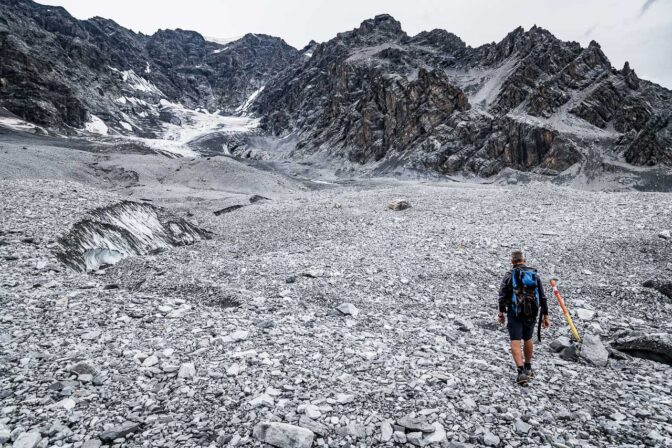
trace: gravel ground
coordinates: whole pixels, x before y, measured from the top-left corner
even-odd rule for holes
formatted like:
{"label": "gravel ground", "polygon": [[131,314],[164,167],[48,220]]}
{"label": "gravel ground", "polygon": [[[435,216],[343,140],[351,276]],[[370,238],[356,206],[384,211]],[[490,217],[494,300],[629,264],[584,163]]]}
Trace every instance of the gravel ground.
{"label": "gravel ground", "polygon": [[[569,446],[672,446],[671,370],[669,365],[616,353],[604,367],[562,359],[548,345],[557,337],[569,335],[556,302],[550,299],[552,327],[544,333],[534,364],[538,374],[529,387],[516,387],[506,331],[496,324],[497,289],[513,248],[525,249],[529,264],[539,268],[545,282],[555,273],[570,309],[583,311],[574,319],[581,333],[597,335],[605,345],[621,334],[672,333],[672,301],[641,284],[653,276],[669,279],[672,273],[672,241],[658,235],[672,228],[672,203],[667,194],[585,192],[539,184],[505,187],[375,180],[311,191],[289,180],[261,182],[258,193],[268,198],[217,216],[212,212],[231,204],[225,181],[204,200],[169,197],[144,185],[143,196],[214,234],[212,239],[150,255],[127,258],[105,270],[87,274],[69,271],[55,259],[56,240],[88,211],[129,197],[94,184],[52,179],[0,179],[0,401],[0,446],[126,446],[262,446],[261,439],[279,446],[304,447],[298,439],[292,444],[281,444],[255,425],[282,421],[293,426],[272,426],[285,435],[300,426],[310,430],[316,446]],[[388,201],[406,198],[413,206],[403,211],[387,210]],[[359,310],[351,316],[334,309],[345,302]],[[248,192],[229,186],[239,200]]]}

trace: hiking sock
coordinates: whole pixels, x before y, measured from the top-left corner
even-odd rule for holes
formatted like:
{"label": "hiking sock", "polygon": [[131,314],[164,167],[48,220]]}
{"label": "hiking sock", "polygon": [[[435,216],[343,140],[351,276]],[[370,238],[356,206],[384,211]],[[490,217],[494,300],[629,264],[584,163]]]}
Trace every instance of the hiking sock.
{"label": "hiking sock", "polygon": [[531,371],[531,363],[525,363],[524,366],[525,370],[529,371],[530,369]]}
{"label": "hiking sock", "polygon": [[522,366],[517,366],[517,371],[519,374],[524,372],[524,367]]}

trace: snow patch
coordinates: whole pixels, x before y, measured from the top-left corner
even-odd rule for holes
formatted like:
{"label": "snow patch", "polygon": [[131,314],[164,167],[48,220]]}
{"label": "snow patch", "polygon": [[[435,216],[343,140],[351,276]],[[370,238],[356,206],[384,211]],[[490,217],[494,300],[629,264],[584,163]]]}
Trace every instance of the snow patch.
{"label": "snow patch", "polygon": [[511,58],[495,69],[486,71],[479,69],[472,70],[466,73],[463,77],[462,82],[469,80],[470,78],[475,81],[476,79],[485,80],[478,91],[468,99],[473,104],[479,104],[488,107],[494,102],[498,95],[504,82],[505,82],[517,66],[518,62],[517,58]]}
{"label": "snow patch", "polygon": [[[226,45],[232,42],[242,39],[245,36],[241,35],[239,36],[224,38],[214,37],[204,36],[204,39],[209,42],[216,43],[222,45]],[[222,50],[224,49],[220,49],[220,51]]]}
{"label": "snow patch", "polygon": [[46,133],[46,131],[42,128],[26,121],[22,120],[18,118],[10,117],[0,117],[0,126],[6,127],[18,131],[33,131],[39,129]]}
{"label": "snow patch", "polygon": [[95,134],[104,135],[108,135],[108,129],[107,125],[103,121],[103,120],[96,116],[91,114],[88,122],[84,124],[84,129],[88,132]]}
{"label": "snow patch", "polygon": [[154,139],[132,137],[135,141],[140,141],[147,146],[158,151],[165,152],[184,157],[198,157],[197,153],[189,147],[189,143],[203,136],[217,132],[224,133],[247,133],[257,129],[260,120],[244,116],[225,116],[203,110],[186,109],[183,105],[171,102],[165,98],[160,100],[160,108],[179,120],[181,124],[163,123],[164,133],[160,138]]}
{"label": "snow patch", "polygon": [[[122,80],[126,83],[133,89],[137,91],[154,94],[161,96],[166,96],[156,86],[144,78],[136,74],[133,69],[122,71],[112,67],[109,67],[111,70],[121,74]],[[150,73],[151,71],[148,62],[144,73]]]}
{"label": "snow patch", "polygon": [[102,264],[113,264],[126,257],[136,255],[142,255],[173,246],[189,245],[201,240],[210,238],[210,234],[182,219],[169,215],[162,209],[147,204],[124,201],[113,205],[93,210],[83,219],[75,224],[70,232],[58,240],[57,257],[61,262],[76,270],[83,271],[97,269]]}
{"label": "snow patch", "polygon": [[123,121],[119,121],[119,125],[123,128],[128,131],[132,131],[133,129],[131,125],[127,122]]}
{"label": "snow patch", "polygon": [[404,51],[405,49],[401,45],[394,43],[385,43],[379,45],[359,48],[351,52],[349,57],[347,58],[347,62],[361,61],[370,59],[376,54],[386,49],[391,49],[389,48],[398,49]]}
{"label": "snow patch", "polygon": [[236,110],[236,112],[246,112],[254,101],[258,96],[264,89],[265,86],[261,86],[261,87],[252,93],[244,103],[239,106]]}

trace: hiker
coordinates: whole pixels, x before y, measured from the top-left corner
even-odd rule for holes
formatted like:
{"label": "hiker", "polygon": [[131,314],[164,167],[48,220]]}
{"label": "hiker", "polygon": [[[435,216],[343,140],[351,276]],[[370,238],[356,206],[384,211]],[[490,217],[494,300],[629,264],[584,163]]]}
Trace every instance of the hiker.
{"label": "hiker", "polygon": [[[547,302],[541,280],[536,270],[525,265],[525,258],[522,251],[513,251],[511,255],[512,270],[506,273],[501,283],[499,294],[499,308],[498,321],[502,326],[506,321],[511,343],[511,352],[518,371],[516,382],[521,385],[525,385],[535,376],[531,365],[534,346],[532,339],[536,320],[539,314],[539,321],[538,336],[540,341],[540,329],[543,322],[544,329],[550,326]],[[524,340],[524,363],[521,351],[521,340]]]}

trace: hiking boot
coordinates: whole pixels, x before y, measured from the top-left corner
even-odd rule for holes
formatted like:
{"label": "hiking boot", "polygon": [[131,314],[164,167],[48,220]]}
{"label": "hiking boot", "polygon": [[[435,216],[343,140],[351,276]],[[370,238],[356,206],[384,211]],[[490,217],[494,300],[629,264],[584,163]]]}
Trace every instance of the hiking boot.
{"label": "hiking boot", "polygon": [[528,379],[529,380],[530,380],[534,379],[535,375],[535,371],[530,368],[531,369],[525,369],[525,373]]}
{"label": "hiking boot", "polygon": [[527,385],[528,381],[528,377],[525,372],[526,371],[521,371],[520,373],[519,371],[516,381],[516,383],[522,386],[523,385]]}

